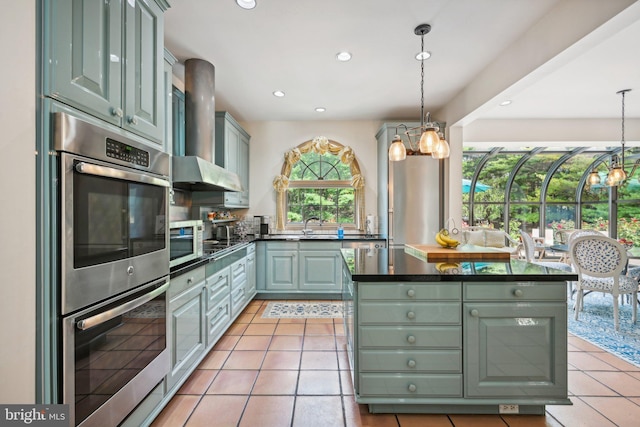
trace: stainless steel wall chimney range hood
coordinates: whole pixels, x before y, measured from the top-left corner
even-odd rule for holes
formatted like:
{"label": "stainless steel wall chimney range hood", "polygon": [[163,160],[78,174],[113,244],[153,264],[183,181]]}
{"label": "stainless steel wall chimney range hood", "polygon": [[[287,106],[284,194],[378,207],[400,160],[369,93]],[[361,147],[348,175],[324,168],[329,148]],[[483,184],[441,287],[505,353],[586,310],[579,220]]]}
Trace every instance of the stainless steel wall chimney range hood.
{"label": "stainless steel wall chimney range hood", "polygon": [[200,59],[187,59],[185,63],[185,156],[174,156],[172,160],[173,171],[172,177],[173,187],[194,191],[243,191],[240,179],[238,175],[214,164],[215,124],[215,67],[210,63]]}

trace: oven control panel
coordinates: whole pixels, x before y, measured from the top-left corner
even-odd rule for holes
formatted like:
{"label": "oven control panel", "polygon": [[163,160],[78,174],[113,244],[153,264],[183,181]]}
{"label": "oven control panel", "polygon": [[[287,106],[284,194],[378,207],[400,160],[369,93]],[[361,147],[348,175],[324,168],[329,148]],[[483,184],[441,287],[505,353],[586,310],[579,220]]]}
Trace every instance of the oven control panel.
{"label": "oven control panel", "polygon": [[106,156],[112,158],[124,161],[145,167],[149,167],[149,152],[137,148],[115,140],[108,138],[106,140]]}

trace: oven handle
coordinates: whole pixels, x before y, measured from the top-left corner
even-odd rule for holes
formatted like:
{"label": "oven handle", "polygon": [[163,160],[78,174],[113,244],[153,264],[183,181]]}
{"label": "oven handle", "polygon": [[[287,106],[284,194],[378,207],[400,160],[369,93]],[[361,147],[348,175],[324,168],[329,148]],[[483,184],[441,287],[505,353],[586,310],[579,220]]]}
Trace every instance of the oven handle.
{"label": "oven handle", "polygon": [[107,167],[84,162],[80,162],[75,167],[76,171],[80,173],[105,177],[112,178],[129,180],[163,187],[169,187],[170,185],[168,181],[160,178],[158,178],[141,173],[130,172],[114,168]]}
{"label": "oven handle", "polygon": [[76,327],[81,330],[85,330],[98,325],[125,313],[138,307],[153,299],[167,290],[170,283],[168,280],[163,285],[140,297],[107,311],[77,322]]}

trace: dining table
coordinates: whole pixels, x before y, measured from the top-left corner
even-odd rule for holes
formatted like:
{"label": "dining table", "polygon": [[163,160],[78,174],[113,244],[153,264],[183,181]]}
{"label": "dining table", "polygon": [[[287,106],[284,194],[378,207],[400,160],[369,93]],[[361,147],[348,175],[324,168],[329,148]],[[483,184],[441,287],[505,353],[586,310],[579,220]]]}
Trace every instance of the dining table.
{"label": "dining table", "polygon": [[569,245],[565,244],[554,244],[548,246],[548,250],[558,253],[560,253],[560,257],[559,262],[563,262],[569,264],[570,264],[569,253]]}

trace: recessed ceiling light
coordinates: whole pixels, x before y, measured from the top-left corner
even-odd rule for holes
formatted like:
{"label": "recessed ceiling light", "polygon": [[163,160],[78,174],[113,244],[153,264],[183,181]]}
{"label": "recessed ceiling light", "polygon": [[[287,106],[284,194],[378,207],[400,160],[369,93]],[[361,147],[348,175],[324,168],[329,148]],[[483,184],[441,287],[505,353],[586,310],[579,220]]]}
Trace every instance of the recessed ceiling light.
{"label": "recessed ceiling light", "polygon": [[315,108],[315,111],[318,112],[325,112],[326,110],[326,108],[322,107],[319,107]]}
{"label": "recessed ceiling light", "polygon": [[416,54],[415,58],[420,61],[429,59],[431,55],[431,53],[427,51],[424,51],[417,54]]}
{"label": "recessed ceiling light", "polygon": [[236,2],[241,8],[249,10],[255,8],[257,4],[257,1],[255,0],[236,0]]}
{"label": "recessed ceiling light", "polygon": [[343,51],[344,52],[339,52],[336,56],[337,60],[343,62],[349,61],[352,57],[352,56],[349,52]]}
{"label": "recessed ceiling light", "polygon": [[273,92],[273,95],[277,97],[284,97],[285,95],[285,93],[284,92],[280,90],[277,90]]}
{"label": "recessed ceiling light", "polygon": [[502,101],[499,105],[500,106],[507,106],[511,104],[512,102],[512,100],[504,100],[506,101]]}

